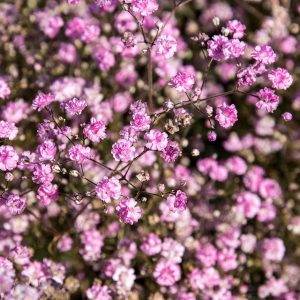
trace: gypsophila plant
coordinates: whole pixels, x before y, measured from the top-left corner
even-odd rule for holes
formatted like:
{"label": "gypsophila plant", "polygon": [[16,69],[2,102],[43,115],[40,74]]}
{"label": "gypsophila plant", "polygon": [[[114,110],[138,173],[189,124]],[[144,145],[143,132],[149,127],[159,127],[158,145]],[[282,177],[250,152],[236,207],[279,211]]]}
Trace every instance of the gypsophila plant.
{"label": "gypsophila plant", "polygon": [[17,0],[0,2],[0,267],[0,299],[15,300],[55,299],[130,300],[232,300],[263,299],[300,300],[300,162],[300,140],[299,37],[300,4],[289,0],[243,1],[173,0]]}

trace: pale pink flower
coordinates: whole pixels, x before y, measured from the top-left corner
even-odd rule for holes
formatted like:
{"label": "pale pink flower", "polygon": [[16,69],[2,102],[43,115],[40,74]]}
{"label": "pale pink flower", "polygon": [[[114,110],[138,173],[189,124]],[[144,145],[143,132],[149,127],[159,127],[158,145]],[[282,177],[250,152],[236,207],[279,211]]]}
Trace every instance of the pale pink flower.
{"label": "pale pink flower", "polygon": [[216,110],[216,114],[215,119],[219,122],[220,126],[221,126],[227,129],[228,128],[232,127],[238,119],[237,112],[236,108],[234,104],[228,105],[225,103],[223,103],[223,105],[218,107]]}
{"label": "pale pink flower", "polygon": [[121,185],[118,179],[114,177],[108,178],[109,177],[104,177],[97,185],[95,189],[98,197],[103,201],[107,203],[111,202],[112,198],[116,200],[120,198],[121,194]]}
{"label": "pale pink flower", "polygon": [[252,51],[251,55],[256,61],[263,63],[261,64],[270,64],[274,63],[276,59],[276,55],[274,51],[269,45],[260,46],[259,45],[255,47],[253,53]]}
{"label": "pale pink flower", "polygon": [[98,121],[94,118],[91,118],[91,123],[86,125],[83,130],[84,135],[90,140],[93,142],[97,143],[106,138],[106,127],[104,122],[102,121]]}
{"label": "pale pink flower", "polygon": [[285,90],[290,87],[293,81],[293,79],[292,77],[286,69],[281,68],[277,68],[277,69],[272,70],[268,73],[268,77],[272,84],[272,87],[276,89],[283,89]]}
{"label": "pale pink flower", "polygon": [[120,139],[115,143],[113,144],[112,149],[112,154],[115,160],[117,161],[128,162],[134,159],[136,149],[135,148],[130,141],[124,139]]}
{"label": "pale pink flower", "polygon": [[186,72],[180,72],[172,78],[169,84],[170,86],[174,88],[179,92],[186,92],[192,89],[193,86],[195,82],[195,78],[194,75],[191,74]]}
{"label": "pale pink flower", "polygon": [[140,219],[142,215],[142,211],[140,207],[138,206],[136,201],[132,198],[125,198],[121,200],[119,204],[116,208],[117,214],[121,222],[133,225],[135,223]]}
{"label": "pale pink flower", "polygon": [[179,266],[175,263],[171,261],[161,259],[157,264],[154,271],[153,275],[157,283],[161,286],[173,286],[176,282],[180,280],[181,276],[181,271]]}
{"label": "pale pink flower", "polygon": [[0,146],[0,170],[5,171],[9,171],[13,170],[17,166],[19,158],[18,154],[12,146],[5,145],[1,145],[3,146]]}
{"label": "pale pink flower", "polygon": [[170,194],[167,198],[167,203],[171,211],[177,212],[181,212],[185,210],[187,207],[187,197],[185,193],[180,190],[178,190],[174,196],[174,194]]}
{"label": "pale pink flower", "polygon": [[274,112],[277,108],[279,104],[279,96],[274,93],[274,90],[266,87],[262,89],[257,93],[257,95],[260,100],[256,103],[256,107],[259,109],[263,110],[270,113]]}
{"label": "pale pink flower", "polygon": [[169,35],[160,35],[158,39],[156,41],[154,47],[155,54],[162,55],[166,57],[166,58],[170,58],[173,57],[177,50],[177,42],[175,38],[173,36]]}
{"label": "pale pink flower", "polygon": [[146,133],[144,137],[147,140],[146,147],[152,150],[156,150],[161,151],[166,148],[166,147],[168,143],[168,137],[167,133],[159,131],[160,130],[155,129],[151,129],[148,133]]}

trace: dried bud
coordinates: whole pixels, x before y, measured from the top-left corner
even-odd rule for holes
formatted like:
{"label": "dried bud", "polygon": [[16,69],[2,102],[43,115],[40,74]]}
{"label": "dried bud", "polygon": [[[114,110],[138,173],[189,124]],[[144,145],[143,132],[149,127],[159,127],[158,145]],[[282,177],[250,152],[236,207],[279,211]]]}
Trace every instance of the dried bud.
{"label": "dried bud", "polygon": [[212,21],[214,25],[215,27],[216,25],[216,27],[220,25],[220,19],[218,17],[214,17]]}
{"label": "dried bud", "polygon": [[75,177],[79,177],[80,175],[80,173],[76,170],[72,170],[68,173],[72,176]]}
{"label": "dried bud", "polygon": [[137,175],[136,174],[137,179],[141,182],[149,181],[150,180],[150,176],[148,172],[142,171]]}
{"label": "dried bud", "polygon": [[179,131],[179,127],[173,123],[174,122],[170,119],[169,118],[166,122],[165,126],[165,130],[169,132],[171,134],[173,134]]}
{"label": "dried bud", "polygon": [[136,44],[136,37],[130,32],[125,32],[123,36],[122,41],[124,43],[125,47],[130,48],[135,46]]}
{"label": "dried bud", "polygon": [[59,165],[56,165],[52,166],[52,168],[53,172],[58,173],[62,172],[61,171],[61,169]]}
{"label": "dried bud", "polygon": [[193,149],[191,154],[194,158],[195,157],[200,155],[200,151],[197,149]]}

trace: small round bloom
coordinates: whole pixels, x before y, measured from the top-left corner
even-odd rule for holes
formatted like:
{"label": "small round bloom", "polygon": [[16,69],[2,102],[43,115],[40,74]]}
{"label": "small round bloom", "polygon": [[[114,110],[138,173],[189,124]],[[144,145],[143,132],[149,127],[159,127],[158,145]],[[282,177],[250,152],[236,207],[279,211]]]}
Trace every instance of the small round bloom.
{"label": "small round bloom", "polygon": [[38,189],[37,194],[37,198],[41,204],[43,206],[47,206],[58,199],[58,186],[49,182],[44,182]]}
{"label": "small round bloom", "polygon": [[261,64],[270,64],[274,63],[276,59],[276,55],[274,51],[269,45],[260,46],[259,45],[255,47],[253,53],[252,51],[251,55],[256,61],[263,63]]}
{"label": "small round bloom", "polygon": [[44,164],[40,163],[42,164],[35,164],[34,167],[32,179],[33,181],[34,182],[38,184],[44,184],[48,182],[52,182],[54,178],[53,171],[52,173],[52,168],[50,164]]}
{"label": "small round bloom", "polygon": [[211,267],[215,265],[217,258],[217,251],[215,247],[212,244],[208,243],[207,244],[201,245],[199,247],[196,251],[196,258],[201,262],[204,267]]}
{"label": "small round bloom", "polygon": [[184,211],[187,207],[187,197],[185,193],[180,190],[178,190],[174,196],[174,194],[170,194],[167,198],[167,203],[171,211],[176,212],[180,212]]}
{"label": "small round bloom", "polygon": [[250,192],[242,192],[238,194],[237,199],[237,207],[240,212],[247,218],[253,218],[259,211],[261,204],[260,198],[255,194]]}
{"label": "small round bloom", "polygon": [[282,114],[282,116],[283,120],[287,122],[292,120],[293,119],[293,115],[289,112],[286,112]]}
{"label": "small round bloom", "polygon": [[94,118],[92,118],[90,124],[86,125],[84,129],[83,130],[84,135],[90,140],[93,142],[97,143],[106,138],[106,127],[104,122],[102,121],[98,121]]}
{"label": "small round bloom", "polygon": [[120,139],[115,143],[113,144],[112,149],[112,154],[115,160],[117,161],[128,162],[132,160],[133,160],[135,153],[135,148],[130,141],[124,139]]}
{"label": "small round bloom", "polygon": [[76,115],[80,115],[82,112],[87,106],[87,102],[83,99],[74,98],[70,100],[69,100],[64,103],[64,107],[67,112],[72,116],[78,114]]}
{"label": "small round bloom", "polygon": [[92,157],[92,149],[88,147],[85,147],[79,144],[75,145],[73,145],[69,150],[67,155],[70,160],[75,161],[79,163],[81,163],[86,159],[88,159]]}
{"label": "small round bloom", "polygon": [[87,299],[96,300],[112,300],[111,292],[107,286],[101,286],[100,284],[96,283],[86,291],[86,293]]}
{"label": "small round bloom", "polygon": [[145,134],[145,138],[148,142],[146,143],[146,147],[152,150],[156,150],[161,151],[166,148],[166,147],[168,143],[168,137],[167,133],[159,131],[160,130],[155,129],[151,129],[148,133]]}
{"label": "small round bloom", "polygon": [[131,225],[135,223],[140,219],[142,215],[142,211],[140,207],[138,206],[136,201],[132,198],[125,198],[121,200],[119,204],[116,208],[117,214],[121,222],[128,224],[132,224]]}
{"label": "small round bloom", "polygon": [[167,260],[160,260],[157,264],[154,271],[153,275],[157,283],[161,286],[173,286],[176,282],[180,280],[181,276],[181,271],[179,266],[175,263],[171,261]]}
{"label": "small round bloom", "polygon": [[268,75],[268,77],[272,84],[272,87],[276,89],[283,89],[285,90],[290,87],[293,81],[293,79],[292,77],[286,69],[280,68],[276,68],[278,69],[271,70]]}
{"label": "small round bloom", "polygon": [[176,263],[181,263],[182,261],[182,257],[184,253],[185,249],[184,246],[175,240],[171,238],[165,238],[163,242],[162,247],[161,256],[164,257],[164,258]]}
{"label": "small round bloom", "polygon": [[156,54],[166,56],[164,57],[169,58],[173,57],[177,50],[177,42],[175,38],[170,35],[161,35],[157,40],[154,46],[154,50]]}
{"label": "small round bloom", "polygon": [[7,196],[5,200],[5,204],[8,209],[12,215],[15,215],[20,214],[25,210],[26,206],[26,199],[23,197],[18,196],[20,195],[11,194]]}
{"label": "small round bloom", "polygon": [[208,140],[211,142],[212,142],[216,141],[217,137],[217,135],[215,131],[209,131],[207,135]]}
{"label": "small round bloom", "polygon": [[178,144],[176,142],[172,141],[169,140],[167,145],[162,152],[161,155],[165,162],[170,163],[174,162],[181,154],[181,151]]}
{"label": "small round bloom", "polygon": [[269,198],[273,199],[278,198],[282,196],[282,192],[281,188],[278,183],[278,182],[273,179],[269,178],[268,178],[261,180],[259,187],[259,191],[260,195],[264,198]]}
{"label": "small round bloom", "polygon": [[137,13],[144,17],[151,15],[159,8],[159,6],[156,0],[132,0],[130,1],[132,9],[132,10]]}
{"label": "small round bloom", "polygon": [[69,235],[65,234],[65,236],[64,234],[58,242],[57,245],[58,250],[62,252],[66,252],[72,249],[73,241],[71,237]]}
{"label": "small round bloom", "polygon": [[259,90],[259,91],[257,94],[260,100],[256,103],[256,107],[259,109],[263,110],[270,113],[274,112],[277,108],[279,104],[279,96],[274,93],[274,90],[266,87],[264,88]]}
{"label": "small round bloom", "polygon": [[132,115],[132,120],[130,123],[133,128],[137,131],[145,131],[149,129],[150,127],[151,122],[151,118],[144,112],[137,112]]}
{"label": "small round bloom", "polygon": [[226,103],[222,103],[224,104],[216,109],[216,114],[215,119],[219,122],[220,126],[225,127],[223,128],[228,128],[232,127],[237,120],[238,120],[236,107],[235,106],[234,104],[228,105]]}
{"label": "small round bloom", "polygon": [[10,171],[14,169],[17,165],[19,158],[19,157],[14,148],[11,146],[2,145],[1,147],[0,145],[0,170],[5,171]]}
{"label": "small round bloom", "polygon": [[170,86],[174,88],[179,92],[185,92],[191,90],[195,82],[195,78],[194,75],[191,74],[186,72],[180,72],[172,78],[169,84]]}
{"label": "small round bloom", "polygon": [[143,242],[140,248],[146,255],[152,256],[157,254],[160,253],[162,246],[162,242],[160,238],[155,234],[153,233],[151,233],[147,235],[147,236],[143,238]]}
{"label": "small round bloom", "polygon": [[9,87],[5,81],[1,77],[0,79],[0,99],[5,99],[10,95],[11,91]]}
{"label": "small round bloom", "polygon": [[280,262],[283,258],[285,253],[285,248],[284,244],[282,240],[278,238],[268,238],[263,241],[263,258],[270,261]]}
{"label": "small round bloom", "polygon": [[225,57],[232,58],[237,58],[243,55],[245,51],[246,45],[245,43],[237,39],[230,39],[232,40],[228,40],[223,47],[223,52]]}
{"label": "small round bloom", "polygon": [[50,93],[46,94],[40,91],[33,101],[32,106],[33,109],[39,111],[40,111],[51,103],[55,100],[54,95]]}
{"label": "small round bloom", "polygon": [[24,265],[30,263],[30,259],[32,255],[28,247],[20,245],[17,245],[17,246],[10,250],[8,255],[12,257],[14,262],[19,265]]}
{"label": "small round bloom", "polygon": [[121,185],[118,179],[114,177],[108,178],[109,177],[104,177],[97,185],[95,189],[98,197],[103,201],[107,203],[111,202],[112,199],[119,199],[121,195]]}
{"label": "small round bloom", "polygon": [[237,20],[231,20],[229,21],[228,21],[226,25],[227,25],[227,29],[229,29],[230,33],[231,33],[233,38],[236,39],[241,39],[244,35],[244,31],[246,30],[246,26],[239,21]]}
{"label": "small round bloom", "polygon": [[208,49],[208,55],[213,59],[218,61],[222,61],[228,59],[229,57],[228,52],[226,53],[223,52],[225,46],[228,41],[228,38],[224,36],[220,35],[214,35],[211,40],[210,39],[207,43]]}
{"label": "small round bloom", "polygon": [[0,138],[12,140],[16,137],[18,132],[18,128],[16,127],[14,123],[1,120],[0,123]]}
{"label": "small round bloom", "polygon": [[55,156],[57,151],[55,143],[51,140],[47,140],[37,147],[37,151],[38,157],[40,161],[53,160]]}

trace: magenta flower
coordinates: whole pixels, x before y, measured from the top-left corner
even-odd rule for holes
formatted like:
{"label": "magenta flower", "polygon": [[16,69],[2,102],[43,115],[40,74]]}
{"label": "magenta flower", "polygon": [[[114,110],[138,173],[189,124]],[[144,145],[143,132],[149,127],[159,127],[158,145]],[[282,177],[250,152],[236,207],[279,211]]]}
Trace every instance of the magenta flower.
{"label": "magenta flower", "polygon": [[112,300],[111,292],[109,288],[107,286],[98,284],[99,283],[96,283],[91,286],[86,292],[87,299],[96,300]]}
{"label": "magenta flower", "polygon": [[20,214],[25,210],[26,206],[26,200],[25,198],[15,194],[11,194],[6,197],[5,198],[5,205],[13,216],[14,215]]}
{"label": "magenta flower", "polygon": [[55,143],[51,140],[47,140],[42,143],[42,144],[38,146],[36,151],[38,155],[39,160],[42,161],[50,160],[50,161],[54,159],[57,151]]}
{"label": "magenta flower", "polygon": [[286,69],[280,68],[276,68],[278,69],[271,70],[268,75],[268,77],[272,84],[272,87],[276,89],[283,89],[285,90],[290,87],[293,81],[293,79],[292,77]]}
{"label": "magenta flower", "polygon": [[79,163],[82,163],[85,159],[89,159],[93,157],[92,149],[88,147],[85,147],[79,144],[75,145],[73,145],[69,150],[67,155],[70,160],[75,161]]}
{"label": "magenta flower", "polygon": [[181,212],[185,210],[187,207],[187,197],[185,193],[180,190],[178,190],[174,196],[174,194],[170,194],[167,198],[167,203],[171,211],[177,212]]}
{"label": "magenta flower", "polygon": [[51,103],[55,100],[54,95],[50,93],[49,94],[45,94],[41,92],[40,91],[34,100],[33,99],[32,108],[35,110],[40,111]]}
{"label": "magenta flower", "polygon": [[238,194],[237,199],[237,203],[238,203],[237,207],[238,209],[242,214],[244,216],[247,218],[253,218],[259,211],[261,204],[260,198],[257,195],[250,192],[242,192]]}
{"label": "magenta flower", "polygon": [[154,233],[150,233],[145,237],[144,238],[140,248],[146,255],[151,256],[155,255],[161,252],[162,246],[162,242],[160,238]]}
{"label": "magenta flower", "polygon": [[37,192],[37,198],[41,204],[43,206],[47,206],[58,199],[58,186],[49,182],[44,182],[39,188]]}
{"label": "magenta flower", "polygon": [[83,130],[84,135],[90,140],[93,142],[97,143],[106,138],[106,127],[104,122],[102,121],[98,121],[94,118],[92,118],[91,121],[91,123],[86,125]]}
{"label": "magenta flower", "polygon": [[16,127],[14,123],[10,122],[8,122],[1,120],[0,123],[0,138],[12,140],[16,137],[18,132],[18,128]]}
{"label": "magenta flower", "polygon": [[121,222],[131,225],[135,223],[140,219],[142,215],[142,211],[140,207],[138,206],[136,201],[132,198],[125,198],[121,200],[119,204],[116,208],[117,214]]}
{"label": "magenta flower", "polygon": [[256,61],[266,65],[274,63],[276,59],[276,55],[272,48],[273,47],[267,46],[269,45],[265,45],[263,46],[256,46],[251,54],[251,55]]}
{"label": "magenta flower", "polygon": [[171,261],[162,259],[157,264],[154,271],[153,276],[158,284],[161,286],[173,286],[176,282],[180,280],[181,276],[181,271],[179,265]]}
{"label": "magenta flower", "polygon": [[167,133],[159,131],[160,130],[155,129],[151,129],[148,133],[145,134],[145,139],[147,140],[146,147],[152,150],[154,150],[161,151],[165,149],[168,143],[168,137]]}
{"label": "magenta flower", "polygon": [[195,78],[194,75],[191,74],[186,72],[180,72],[172,78],[169,84],[170,86],[174,88],[179,92],[185,92],[191,90],[195,82]]}
{"label": "magenta flower", "polygon": [[0,99],[5,99],[10,95],[11,91],[7,83],[1,78],[0,79]]}
{"label": "magenta flower", "polygon": [[135,148],[130,141],[124,139],[120,139],[115,143],[113,144],[112,149],[112,154],[115,160],[117,161],[128,162],[134,159],[136,149]]}
{"label": "magenta flower", "polygon": [[107,203],[111,202],[112,198],[116,200],[120,198],[121,194],[121,185],[118,179],[114,177],[108,178],[109,177],[104,177],[97,185],[95,189],[98,197],[103,201]]}
{"label": "magenta flower", "polygon": [[230,106],[225,103],[223,103],[223,105],[218,107],[216,110],[216,114],[215,119],[219,122],[220,126],[221,126],[227,129],[228,128],[232,127],[236,122],[238,119],[237,112],[236,108],[234,104],[231,104]]}
{"label": "magenta flower", "polygon": [[263,242],[263,257],[265,260],[278,262],[282,261],[283,258],[285,253],[285,246],[282,240],[278,238],[265,238]]}
{"label": "magenta flower", "polygon": [[151,120],[151,119],[146,113],[142,112],[137,112],[132,115],[132,120],[130,123],[133,128],[137,131],[145,131],[149,129],[150,128]]}
{"label": "magenta flower", "polygon": [[175,38],[173,36],[169,35],[161,35],[157,40],[154,46],[154,50],[156,54],[166,56],[164,57],[169,58],[173,57],[177,50],[177,42]]}
{"label": "magenta flower", "polygon": [[259,109],[263,110],[270,113],[274,112],[277,108],[279,104],[279,96],[274,93],[274,90],[266,87],[262,89],[257,93],[257,95],[260,100],[256,103],[256,107]]}
{"label": "magenta flower", "polygon": [[158,2],[157,4],[156,0],[132,0],[130,1],[132,9],[132,10],[137,13],[144,17],[147,16],[152,15],[159,7]]}
{"label": "magenta flower", "polygon": [[181,151],[178,144],[176,142],[172,141],[169,140],[167,145],[163,150],[161,154],[161,156],[164,160],[165,162],[170,163],[174,162],[181,154]]}
{"label": "magenta flower", "polygon": [[5,171],[10,171],[17,167],[19,157],[17,153],[13,147],[11,146],[2,145],[1,147],[0,145],[0,170]]}
{"label": "magenta flower", "polygon": [[236,39],[241,39],[244,35],[245,34],[244,31],[246,30],[246,26],[239,21],[237,20],[229,20],[226,25],[232,35],[233,38]]}
{"label": "magenta flower", "polygon": [[72,116],[75,115],[80,115],[82,112],[87,106],[87,102],[83,99],[74,98],[70,100],[69,100],[62,104],[67,112],[68,113]]}

